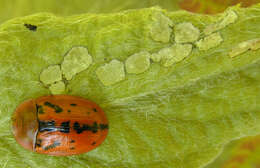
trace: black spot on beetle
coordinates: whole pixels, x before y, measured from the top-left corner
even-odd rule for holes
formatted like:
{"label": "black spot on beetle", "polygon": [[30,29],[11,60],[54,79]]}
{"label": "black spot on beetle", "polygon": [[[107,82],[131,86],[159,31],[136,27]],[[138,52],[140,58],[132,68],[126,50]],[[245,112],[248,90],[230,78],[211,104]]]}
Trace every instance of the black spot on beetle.
{"label": "black spot on beetle", "polygon": [[57,105],[55,105],[49,102],[45,102],[44,105],[54,109],[56,113],[59,113],[63,111],[63,109]]}
{"label": "black spot on beetle", "polygon": [[91,145],[95,145],[96,144],[95,140]]}
{"label": "black spot on beetle", "polygon": [[72,106],[77,106],[77,104],[71,103],[73,104],[69,104]]}
{"label": "black spot on beetle", "polygon": [[72,150],[73,150],[76,148],[74,147],[69,148]]}
{"label": "black spot on beetle", "polygon": [[94,123],[91,130],[94,134],[95,133],[98,131],[98,126],[97,122],[94,122]]}
{"label": "black spot on beetle", "polygon": [[82,128],[84,132],[85,131],[90,131],[91,130],[91,126],[87,124],[83,124]]}
{"label": "black spot on beetle", "polygon": [[95,108],[92,109],[94,110],[92,111],[97,112],[97,109]]}
{"label": "black spot on beetle", "polygon": [[55,121],[40,121],[39,119],[39,128],[38,128],[40,132],[45,132],[43,131],[51,132],[59,130],[57,129],[59,128],[55,127]]}
{"label": "black spot on beetle", "polygon": [[54,143],[45,147],[42,148],[45,150],[47,150],[52,149],[58,146],[60,146],[61,143],[57,141],[54,141]]}
{"label": "black spot on beetle", "polygon": [[66,121],[68,122],[62,122],[59,129],[61,131],[59,132],[65,133],[69,133],[70,131],[70,121]]}
{"label": "black spot on beetle", "polygon": [[44,114],[43,106],[41,105],[36,104],[36,107],[38,114]]}
{"label": "black spot on beetle", "polygon": [[99,124],[99,127],[101,130],[108,129],[108,124]]}
{"label": "black spot on beetle", "polygon": [[73,129],[79,134],[83,132],[83,129],[81,128],[79,123],[77,122],[75,122],[73,126]]}
{"label": "black spot on beetle", "polygon": [[28,24],[24,24],[25,27],[32,31],[36,31],[37,30],[37,26],[36,25]]}
{"label": "black spot on beetle", "polygon": [[75,140],[71,140],[70,143],[75,143]]}
{"label": "black spot on beetle", "polygon": [[77,122],[76,121],[73,125],[73,129],[79,134],[83,132],[84,131],[92,131],[93,133],[97,133],[99,128],[98,124],[96,123],[98,122],[94,122],[93,125],[83,124],[81,127],[80,124]]}
{"label": "black spot on beetle", "polygon": [[70,110],[66,110],[70,113],[72,111]]}

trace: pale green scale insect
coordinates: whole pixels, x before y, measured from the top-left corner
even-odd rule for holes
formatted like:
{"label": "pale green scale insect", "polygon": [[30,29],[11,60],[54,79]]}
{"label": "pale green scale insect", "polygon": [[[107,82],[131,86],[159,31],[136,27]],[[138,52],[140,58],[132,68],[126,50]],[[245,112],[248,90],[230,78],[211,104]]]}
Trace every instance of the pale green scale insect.
{"label": "pale green scale insect", "polygon": [[172,47],[167,47],[163,48],[156,53],[153,53],[151,56],[151,60],[155,62],[159,62],[163,59],[169,59],[173,57]]}
{"label": "pale green scale insect", "polygon": [[164,67],[168,67],[183,60],[184,59],[189,56],[192,50],[192,45],[190,44],[174,44],[169,47],[166,47],[158,51],[160,52],[156,53],[155,53],[151,55],[151,59],[155,62],[161,62],[161,63]]}
{"label": "pale green scale insect", "polygon": [[142,52],[137,53],[130,56],[129,56],[125,62],[126,71],[127,73],[138,74],[142,73],[149,69],[150,65],[150,53],[146,51],[142,51]]}
{"label": "pale green scale insect", "polygon": [[88,52],[87,48],[78,46],[80,47],[73,47],[64,58],[63,62],[61,64],[61,68],[62,72],[67,80],[71,80],[73,77],[73,76],[82,71],[88,68],[92,63],[92,58],[90,54]]}
{"label": "pale green scale insect", "polygon": [[64,93],[65,89],[65,85],[63,81],[62,80],[62,74],[61,69],[59,65],[50,65],[50,66],[43,70],[41,74],[40,75],[40,79],[45,86],[49,86],[49,88],[52,94],[60,94]]}
{"label": "pale green scale insect", "polygon": [[199,39],[200,33],[199,29],[194,26],[191,23],[187,22],[183,22],[185,23],[181,23],[175,26],[174,29],[175,41],[178,43],[185,43],[194,42]]}
{"label": "pale green scale insect", "polygon": [[96,69],[96,74],[99,80],[106,86],[112,85],[116,83],[125,79],[125,77],[124,64],[121,62],[115,59],[114,60],[101,66]]}
{"label": "pale green scale insect", "polygon": [[245,52],[251,49],[251,50],[255,51],[253,50],[258,50],[260,47],[260,39],[256,38],[258,39],[253,39],[246,41],[240,43],[236,46],[229,52],[229,56],[232,58]]}
{"label": "pale green scale insect", "polygon": [[48,85],[58,81],[62,80],[62,74],[61,69],[59,65],[51,65],[49,66],[42,71],[40,75],[40,80],[44,85]]}
{"label": "pale green scale insect", "polygon": [[189,56],[192,50],[192,45],[190,44],[175,44],[171,46],[169,51],[170,51],[169,55],[168,56],[164,55],[162,58],[161,62],[164,67],[167,67],[172,66],[172,65],[181,61],[185,58]]}
{"label": "pale green scale insect", "polygon": [[219,32],[211,34],[210,35],[205,37],[205,38],[202,39],[197,42],[196,41],[196,45],[199,49],[200,50],[208,50],[212,48],[216,47],[221,44],[222,41],[223,43],[223,38],[221,36]]}
{"label": "pale green scale insect", "polygon": [[166,16],[161,12],[155,12],[152,17],[153,22],[152,23],[150,30],[151,36],[154,41],[156,41],[165,43],[169,42],[171,36],[172,30],[171,26],[173,26],[173,22]]}
{"label": "pale green scale insect", "polygon": [[52,84],[51,84],[49,88],[52,94],[63,94],[65,91],[65,85],[63,81],[60,81],[56,82]]}

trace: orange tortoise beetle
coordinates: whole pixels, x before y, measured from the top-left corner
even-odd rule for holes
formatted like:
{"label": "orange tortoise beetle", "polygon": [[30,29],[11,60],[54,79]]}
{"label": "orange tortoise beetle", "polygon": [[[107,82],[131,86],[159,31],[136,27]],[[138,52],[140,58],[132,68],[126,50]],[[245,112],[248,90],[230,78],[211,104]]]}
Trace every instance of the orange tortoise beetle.
{"label": "orange tortoise beetle", "polygon": [[98,105],[91,101],[75,96],[61,95],[44,96],[34,99],[26,101],[19,105],[13,115],[13,133],[17,142],[26,149],[39,153],[58,156],[64,156],[85,153],[99,146],[105,139],[108,133],[108,121],[102,109]]}

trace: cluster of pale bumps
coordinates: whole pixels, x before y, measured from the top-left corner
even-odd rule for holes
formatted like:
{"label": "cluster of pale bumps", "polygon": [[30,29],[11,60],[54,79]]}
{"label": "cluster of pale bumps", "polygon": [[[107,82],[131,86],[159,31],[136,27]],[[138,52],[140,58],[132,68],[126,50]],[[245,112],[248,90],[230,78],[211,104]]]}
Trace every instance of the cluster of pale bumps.
{"label": "cluster of pale bumps", "polygon": [[92,63],[92,58],[90,54],[88,52],[87,48],[83,47],[73,47],[65,56],[61,64],[59,65],[51,65],[46,68],[41,72],[40,76],[40,80],[45,86],[49,88],[52,94],[60,94],[64,93],[66,88],[66,84],[65,83],[73,78],[73,76],[82,71],[88,68]]}
{"label": "cluster of pale bumps", "polygon": [[215,47],[221,44],[223,40],[219,32],[216,32],[223,28],[232,23],[234,23],[237,18],[236,13],[232,11],[228,11],[225,17],[218,22],[207,27],[205,29],[203,33],[199,32],[201,31],[191,23],[185,22],[174,25],[171,19],[166,16],[162,13],[155,13],[152,17],[153,22],[150,27],[150,32],[151,38],[155,41],[163,43],[170,43],[169,46],[161,49],[155,53],[150,53],[147,51],[142,51],[129,56],[124,63],[116,59],[100,67],[96,71],[96,73],[101,82],[105,85],[111,85],[120,81],[124,80],[126,74],[138,74],[142,73],[146,71],[150,68],[150,63],[160,63],[164,67],[169,67],[183,60],[191,54],[193,48],[196,47],[200,50],[207,50]]}
{"label": "cluster of pale bumps", "polygon": [[[191,23],[187,22],[179,23],[175,25],[173,24],[172,20],[160,12],[156,13],[151,17],[152,21],[150,27],[150,36],[155,41],[170,44],[166,47],[161,49],[154,54],[144,50],[129,56],[124,62],[114,59],[98,67],[95,71],[98,79],[106,86],[112,85],[125,79],[126,74],[139,74],[148,70],[151,63],[158,63],[164,67],[169,67],[183,60],[191,54],[193,48],[204,51],[219,46],[223,40],[219,31],[228,25],[234,23],[238,17],[234,11],[230,10],[225,13],[225,15],[219,21],[213,24],[206,26],[202,33],[201,31]],[[43,84],[48,87],[53,94],[59,94],[64,92],[66,87],[65,83],[73,78],[73,76],[87,69],[93,62],[92,56],[88,52],[86,47],[78,46],[73,48],[65,55],[64,59],[60,65],[51,65],[43,70],[40,75],[40,79]],[[254,39],[240,44],[230,52],[230,56],[233,57],[250,49],[255,50],[260,48],[260,40]]]}

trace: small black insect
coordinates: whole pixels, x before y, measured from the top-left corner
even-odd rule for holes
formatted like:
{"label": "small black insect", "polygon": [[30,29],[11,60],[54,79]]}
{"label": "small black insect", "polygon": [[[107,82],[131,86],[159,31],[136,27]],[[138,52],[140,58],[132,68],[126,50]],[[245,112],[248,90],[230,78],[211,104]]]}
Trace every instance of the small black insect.
{"label": "small black insect", "polygon": [[37,30],[37,26],[29,24],[24,24],[25,27],[32,31],[36,31]]}

